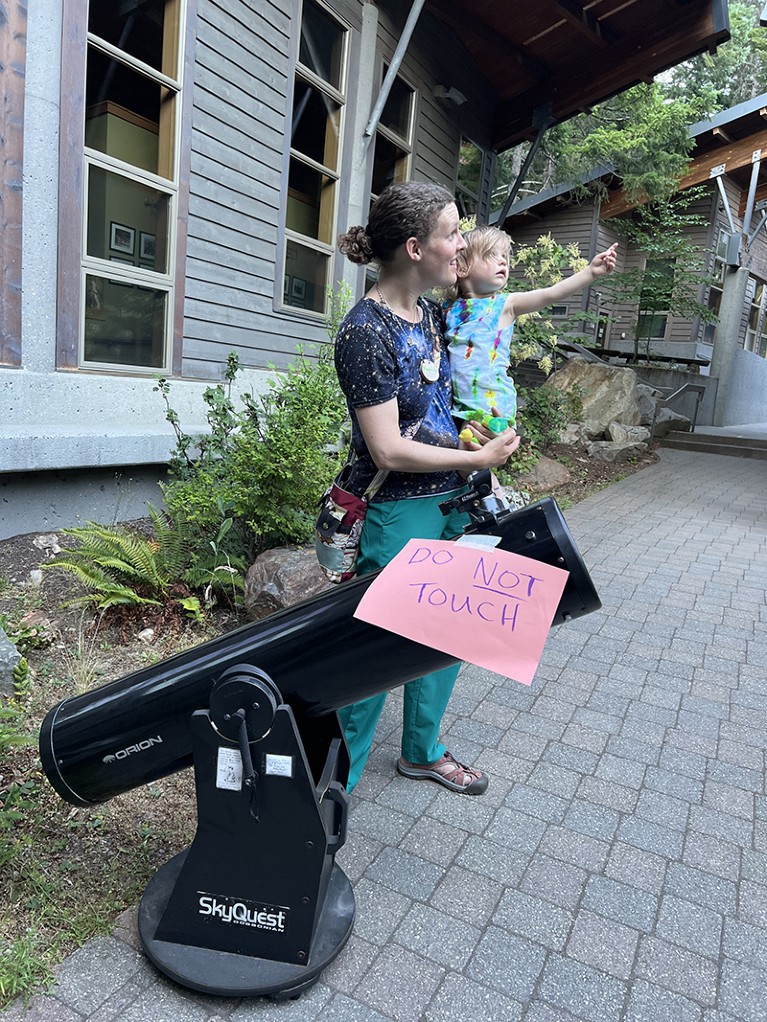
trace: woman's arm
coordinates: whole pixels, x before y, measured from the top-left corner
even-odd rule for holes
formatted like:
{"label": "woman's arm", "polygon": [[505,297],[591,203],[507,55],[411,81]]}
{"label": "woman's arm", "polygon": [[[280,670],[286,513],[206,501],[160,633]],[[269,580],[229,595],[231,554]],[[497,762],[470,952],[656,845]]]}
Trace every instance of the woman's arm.
{"label": "woman's arm", "polygon": [[510,294],[504,310],[513,319],[539,310],[564,299],[590,285],[601,276],[611,273],[615,268],[617,242],[607,250],[599,254],[582,270],[548,287],[526,292],[521,292]]}
{"label": "woman's arm", "polygon": [[416,473],[425,473],[455,470],[466,474],[482,468],[493,468],[504,464],[519,445],[520,439],[511,428],[484,443],[481,447],[472,449],[462,444],[459,448],[438,447],[403,438],[400,433],[397,401],[395,399],[380,404],[356,409],[358,422],[372,459],[379,469]]}

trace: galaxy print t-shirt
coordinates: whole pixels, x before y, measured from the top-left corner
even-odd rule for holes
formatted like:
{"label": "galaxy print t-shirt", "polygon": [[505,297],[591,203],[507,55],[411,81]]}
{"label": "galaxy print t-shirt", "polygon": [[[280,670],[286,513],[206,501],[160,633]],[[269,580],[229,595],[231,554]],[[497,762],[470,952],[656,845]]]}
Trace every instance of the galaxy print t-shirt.
{"label": "galaxy print t-shirt", "polygon": [[[432,446],[454,448],[459,446],[456,427],[451,414],[451,382],[440,311],[434,303],[419,298],[422,321],[418,324],[411,324],[397,316],[388,308],[368,299],[363,299],[354,306],[343,320],[335,341],[335,364],[341,387],[347,399],[352,423],[352,441],[358,459],[353,466],[348,488],[361,496],[377,472],[358,424],[356,410],[397,399],[401,436]],[[463,480],[455,470],[430,473],[390,472],[374,498],[375,502],[444,494],[463,485]],[[439,379],[431,383],[422,379],[421,366],[424,361],[434,361],[435,345],[440,354]]]}

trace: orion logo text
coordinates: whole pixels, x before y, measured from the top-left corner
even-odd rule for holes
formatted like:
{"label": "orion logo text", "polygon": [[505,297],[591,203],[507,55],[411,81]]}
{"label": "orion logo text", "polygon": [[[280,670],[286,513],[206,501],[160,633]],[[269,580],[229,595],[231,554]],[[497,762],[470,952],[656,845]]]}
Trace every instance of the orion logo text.
{"label": "orion logo text", "polygon": [[155,745],[162,744],[162,737],[159,735],[128,746],[120,750],[113,754],[107,754],[103,759],[103,763],[111,763],[116,761],[125,759],[131,755],[148,749]]}
{"label": "orion logo text", "polygon": [[288,913],[287,909],[242,900],[229,897],[214,896],[200,893],[199,902],[199,914],[221,922],[247,926],[282,934],[286,932]]}

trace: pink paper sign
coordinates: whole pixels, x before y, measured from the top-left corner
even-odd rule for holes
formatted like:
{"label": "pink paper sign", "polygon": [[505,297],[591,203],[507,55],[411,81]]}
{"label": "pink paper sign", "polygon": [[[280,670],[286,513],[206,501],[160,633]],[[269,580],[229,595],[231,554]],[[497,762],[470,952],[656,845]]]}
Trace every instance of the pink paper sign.
{"label": "pink paper sign", "polygon": [[511,552],[479,548],[448,541],[413,539],[381,572],[365,592],[353,616],[527,685],[531,683],[568,576],[566,571]]}

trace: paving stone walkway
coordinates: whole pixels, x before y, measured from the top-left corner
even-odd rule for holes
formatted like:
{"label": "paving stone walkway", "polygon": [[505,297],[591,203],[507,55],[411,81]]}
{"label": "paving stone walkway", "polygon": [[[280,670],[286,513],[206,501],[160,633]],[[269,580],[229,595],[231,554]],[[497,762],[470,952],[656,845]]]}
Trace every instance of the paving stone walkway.
{"label": "paving stone walkway", "polygon": [[348,843],[337,859],[354,885],[358,913],[351,941],[310,992],[293,1002],[206,997],[183,990],[155,972],[139,949],[133,913],[125,913],[112,936],[92,941],[61,964],[53,992],[5,1012],[8,1022],[248,1022],[261,1019],[340,1022],[759,1022],[767,1021],[767,798],[764,791],[767,724],[767,463],[716,455],[662,450],[660,462],[564,512],[603,601],[604,609],[552,631],[535,681],[529,689],[472,666],[464,666],[444,724],[451,752],[481,765],[493,779],[485,797],[467,798],[395,775],[402,697],[391,693],[368,769],[353,797]]}

